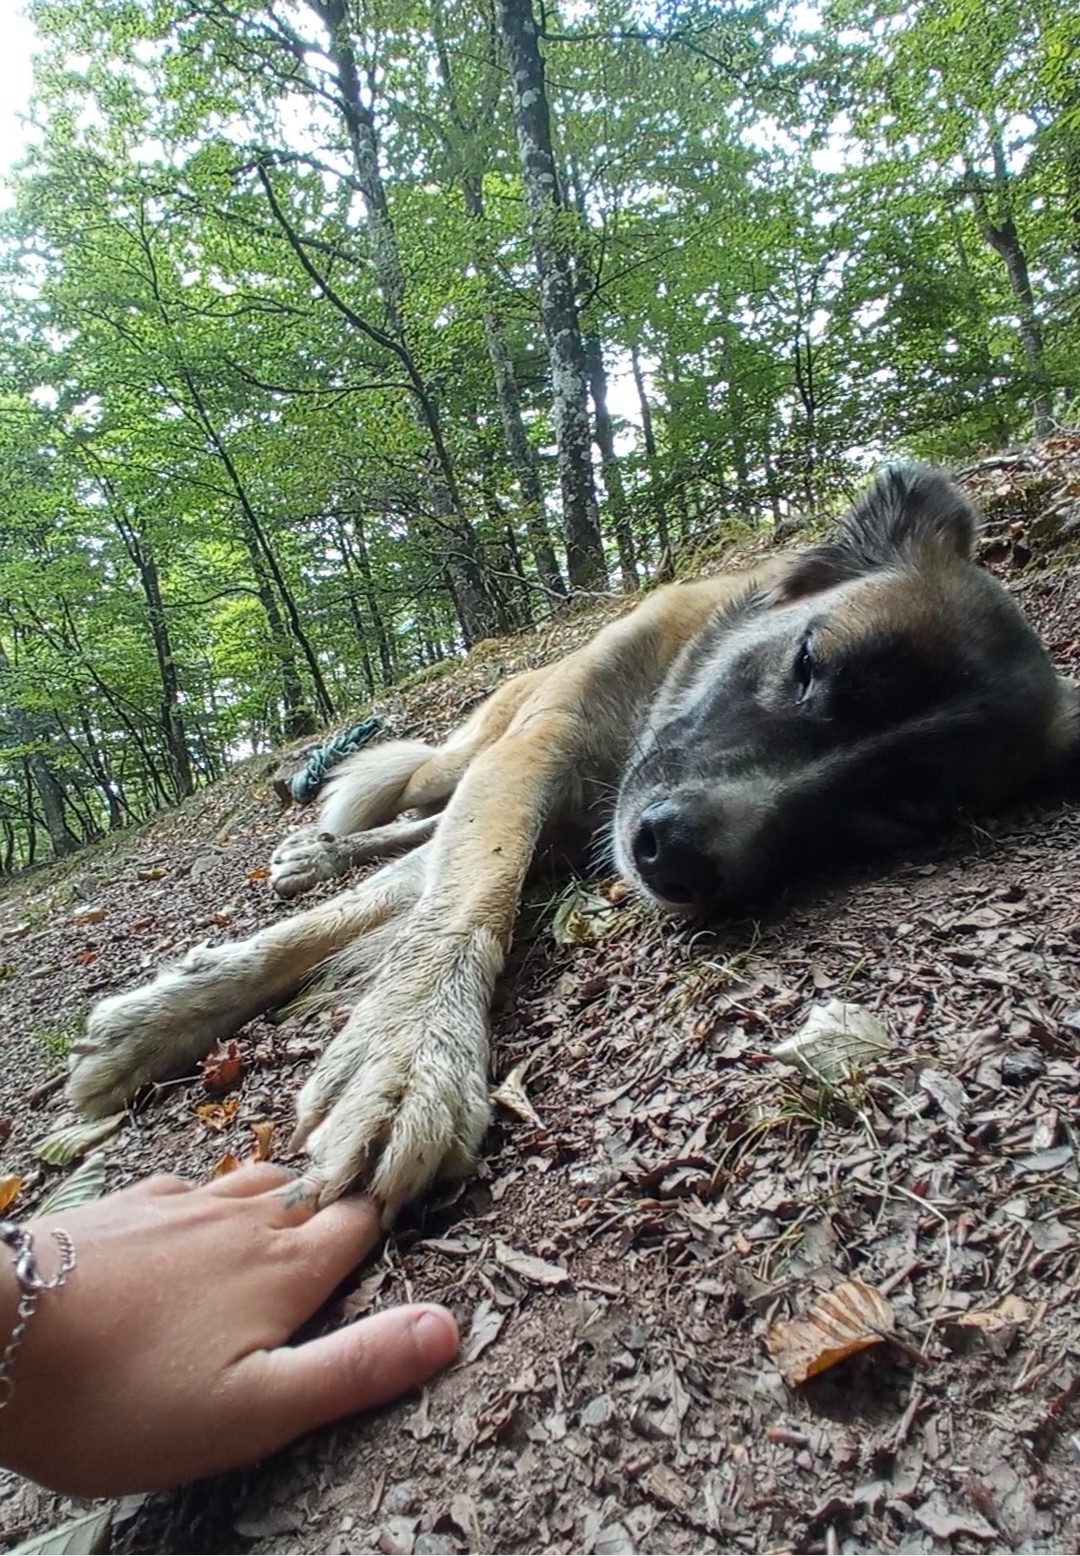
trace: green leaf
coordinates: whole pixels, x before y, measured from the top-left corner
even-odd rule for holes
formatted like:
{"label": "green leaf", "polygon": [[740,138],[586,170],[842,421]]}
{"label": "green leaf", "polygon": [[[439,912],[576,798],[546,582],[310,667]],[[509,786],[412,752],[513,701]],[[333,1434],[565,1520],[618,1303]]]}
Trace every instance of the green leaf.
{"label": "green leaf", "polygon": [[113,1510],[111,1505],[48,1532],[32,1537],[11,1550],[7,1556],[61,1556],[95,1556],[109,1550]]}
{"label": "green leaf", "polygon": [[69,1178],[57,1186],[35,1209],[35,1216],[59,1214],[100,1197],[104,1191],[106,1175],[105,1170],[105,1153],[99,1152],[82,1163]]}
{"label": "green leaf", "polygon": [[105,1140],[119,1129],[126,1115],[119,1113],[104,1119],[68,1126],[48,1136],[34,1148],[34,1154],[41,1160],[53,1166],[65,1166]]}

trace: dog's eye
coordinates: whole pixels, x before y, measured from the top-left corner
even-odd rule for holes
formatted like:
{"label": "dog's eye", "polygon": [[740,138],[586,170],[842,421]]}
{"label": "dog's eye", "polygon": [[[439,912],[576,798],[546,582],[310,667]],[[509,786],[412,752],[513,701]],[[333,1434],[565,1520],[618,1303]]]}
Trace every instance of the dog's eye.
{"label": "dog's eye", "polygon": [[794,666],[794,676],[797,700],[801,702],[807,697],[813,686],[817,670],[808,639],[802,642],[796,655]]}

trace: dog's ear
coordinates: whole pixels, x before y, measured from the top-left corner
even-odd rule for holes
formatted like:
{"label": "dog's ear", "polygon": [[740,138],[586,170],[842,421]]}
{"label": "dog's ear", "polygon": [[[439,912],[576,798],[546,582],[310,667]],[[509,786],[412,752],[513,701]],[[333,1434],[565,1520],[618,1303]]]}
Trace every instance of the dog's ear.
{"label": "dog's ear", "polygon": [[776,603],[786,603],[875,571],[904,565],[939,566],[972,558],[977,530],[976,514],[962,493],[942,472],[925,466],[903,465],[885,469],[845,515],[837,539],[810,548],[793,558],[791,567],[777,583],[772,594]]}

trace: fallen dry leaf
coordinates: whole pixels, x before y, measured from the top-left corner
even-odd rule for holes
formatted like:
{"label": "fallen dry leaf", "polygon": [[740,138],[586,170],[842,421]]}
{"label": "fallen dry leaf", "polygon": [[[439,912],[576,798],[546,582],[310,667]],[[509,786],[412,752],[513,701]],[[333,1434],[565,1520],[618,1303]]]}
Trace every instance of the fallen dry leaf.
{"label": "fallen dry leaf", "polygon": [[491,1102],[500,1105],[520,1119],[538,1128],[543,1128],[543,1123],[532,1104],[524,1088],[524,1077],[527,1066],[527,1061],[513,1068],[491,1095]]}
{"label": "fallen dry leaf", "polygon": [[460,1361],[461,1366],[470,1364],[495,1341],[505,1322],[507,1313],[498,1309],[489,1300],[483,1299],[474,1311],[469,1333],[462,1350]]}
{"label": "fallen dry leaf", "polygon": [[1014,1294],[1009,1294],[992,1307],[972,1311],[958,1316],[944,1325],[944,1338],[951,1349],[966,1350],[975,1345],[985,1346],[994,1356],[1004,1357],[1012,1347],[1021,1328],[1029,1322],[1032,1310],[1029,1304]]}
{"label": "fallen dry leaf", "polygon": [[652,1466],[642,1478],[641,1485],[645,1494],[654,1500],[679,1512],[685,1512],[691,1505],[693,1498],[688,1485],[673,1469],[661,1462]]}
{"label": "fallen dry leaf", "polygon": [[779,1319],[770,1326],[765,1337],[765,1344],[785,1381],[792,1388],[854,1354],[895,1334],[895,1318],[889,1303],[873,1288],[858,1279],[842,1284],[819,1299],[804,1316],[793,1320]]}
{"label": "fallen dry leaf", "polygon": [[223,1176],[236,1170],[240,1164],[238,1158],[230,1152],[225,1152],[212,1166],[209,1176],[215,1178]]}
{"label": "fallen dry leaf", "polygon": [[23,1180],[21,1176],[15,1174],[0,1176],[0,1213],[4,1212],[13,1201],[18,1192]]}
{"label": "fallen dry leaf", "polygon": [[237,1109],[238,1099],[234,1095],[221,1102],[209,1102],[196,1105],[194,1112],[203,1124],[212,1130],[219,1131],[227,1127]]}
{"label": "fallen dry leaf", "polygon": [[951,1125],[959,1125],[970,1110],[971,1104],[963,1085],[956,1077],[936,1069],[927,1067],[920,1071],[918,1077],[918,1087],[929,1095]]}
{"label": "fallen dry leaf", "polygon": [[527,1254],[497,1239],[495,1246],[495,1256],[505,1267],[529,1282],[543,1286],[557,1286],[568,1282],[570,1278],[568,1270],[563,1266],[548,1262]]}
{"label": "fallen dry leaf", "polygon": [[341,1316],[344,1321],[352,1321],[362,1316],[370,1311],[379,1292],[387,1279],[389,1270],[381,1269],[359,1282],[357,1286],[345,1296],[341,1306]]}
{"label": "fallen dry leaf", "polygon": [[252,881],[259,881],[267,879],[269,873],[267,869],[263,867],[256,867],[247,871],[247,878]]}
{"label": "fallen dry leaf", "polygon": [[483,1551],[484,1545],[475,1500],[467,1493],[458,1491],[451,1499],[449,1515],[451,1521],[465,1537],[468,1550],[475,1552]]}
{"label": "fallen dry leaf", "polygon": [[87,948],[74,953],[74,961],[79,965],[85,966],[91,964],[97,957],[98,953],[95,949]]}
{"label": "fallen dry leaf", "polygon": [[76,925],[81,925],[97,923],[103,921],[106,916],[105,908],[98,906],[88,906],[74,912],[71,917],[71,924]]}
{"label": "fallen dry leaf", "polygon": [[229,1090],[239,1082],[243,1068],[237,1041],[231,1038],[226,1043],[220,1044],[201,1061],[199,1072],[204,1088],[211,1093],[221,1093]]}
{"label": "fallen dry leaf", "polygon": [[615,927],[619,918],[611,903],[579,882],[575,882],[564,894],[552,921],[552,935],[559,945],[591,944],[601,939]]}
{"label": "fallen dry leaf", "polygon": [[273,1121],[267,1120],[261,1120],[250,1125],[251,1131],[254,1137],[254,1147],[249,1159],[256,1162],[269,1160],[271,1152],[271,1144],[275,1126]]}
{"label": "fallen dry leaf", "polygon": [[998,1533],[991,1524],[979,1514],[971,1512],[955,1512],[947,1508],[941,1495],[937,1493],[913,1511],[916,1521],[937,1540],[945,1542],[963,1536],[993,1542],[998,1540]]}
{"label": "fallen dry leaf", "polygon": [[834,999],[811,1007],[799,1031],[772,1049],[773,1058],[798,1068],[815,1080],[829,1086],[837,1086],[855,1076],[870,1063],[888,1053],[892,1045],[887,1030],[879,1017],[855,1004]]}
{"label": "fallen dry leaf", "polygon": [[954,1321],[958,1327],[971,1327],[985,1332],[1027,1323],[1031,1313],[1031,1306],[1015,1294],[1009,1294],[992,1307],[973,1311],[959,1317]]}

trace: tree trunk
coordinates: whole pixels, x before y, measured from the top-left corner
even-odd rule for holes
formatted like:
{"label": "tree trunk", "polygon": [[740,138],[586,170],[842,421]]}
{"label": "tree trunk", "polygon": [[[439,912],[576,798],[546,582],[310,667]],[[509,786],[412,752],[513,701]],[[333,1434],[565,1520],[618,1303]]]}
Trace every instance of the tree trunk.
{"label": "tree trunk", "polygon": [[1054,429],[1053,405],[1046,374],[1043,342],[1027,260],[1019,235],[1012,206],[1009,175],[1002,140],[997,133],[990,138],[994,168],[995,213],[991,215],[985,192],[969,167],[968,177],[983,238],[1003,261],[1016,308],[1018,334],[1032,391],[1033,432],[1039,437],[1049,435]]}
{"label": "tree trunk", "polygon": [[352,581],[359,576],[345,524],[339,517],[335,517],[334,526],[338,548],[341,554],[344,572],[348,583],[347,608],[352,621],[368,698],[375,696],[375,687],[372,666],[368,646],[368,633]]}
{"label": "tree trunk", "polygon": [[1010,215],[998,224],[982,222],[982,235],[1003,261],[1011,290],[1017,306],[1017,328],[1028,376],[1035,390],[1032,400],[1034,434],[1039,437],[1050,435],[1054,427],[1052,400],[1045,386],[1045,369],[1042,334],[1036,313],[1034,296],[1026,258],[1014,220]]}
{"label": "tree trunk", "polygon": [[[55,858],[61,858],[77,850],[79,841],[69,828],[66,820],[64,791],[47,757],[48,736],[35,719],[20,706],[13,697],[4,697],[5,711],[18,741],[26,750],[24,760],[27,776],[39,798],[45,825]],[[12,665],[0,641],[0,682],[11,674]]]}
{"label": "tree trunk", "polygon": [[511,102],[538,280],[541,317],[549,356],[568,571],[571,589],[593,589],[606,587],[607,573],[598,521],[592,466],[586,371],[568,247],[562,221],[564,209],[552,147],[549,105],[531,0],[498,0],[498,18],[510,76]]}
{"label": "tree trunk", "polygon": [[749,500],[749,465],[745,432],[745,416],[742,389],[729,334],[726,328],[721,335],[721,351],[727,387],[726,406],[731,433],[732,455],[736,479],[737,497],[741,504]]}
{"label": "tree trunk", "polygon": [[620,466],[615,447],[614,428],[607,401],[607,377],[601,341],[596,331],[587,331],[583,339],[594,417],[595,440],[601,455],[601,470],[611,512],[618,553],[623,591],[635,591],[640,585],[637,560],[628,504]]}
{"label": "tree trunk", "polygon": [[248,554],[257,595],[265,617],[277,667],[284,710],[282,732],[288,740],[314,734],[317,722],[306,700],[295,655],[276,596],[265,568],[265,562],[254,536],[246,526],[241,526],[241,540]]}
{"label": "tree trunk", "polygon": [[125,824],[124,808],[116,786],[111,779],[90,719],[84,710],[80,718],[86,749],[86,759],[108,811],[110,831],[116,831]]}
{"label": "tree trunk", "polygon": [[641,368],[638,349],[636,345],[631,350],[631,365],[639,403],[648,470],[660,553],[662,558],[672,556],[670,527],[660,479],[658,452],[651,409]]}
{"label": "tree trunk", "polygon": [[[261,559],[262,565],[257,574],[259,592],[265,608],[270,600],[284,641],[292,640],[298,647],[307,665],[315,694],[319,714],[325,723],[335,718],[335,706],[326,686],[316,654],[302,623],[298,607],[282,571],[268,537],[248,496],[246,487],[223,439],[218,433],[197,384],[185,365],[181,371],[199,422],[224,468],[237,500],[250,555]],[[296,727],[293,732],[298,735],[313,731]],[[263,585],[267,589],[268,600],[263,597]],[[304,710],[309,724],[311,715]],[[298,709],[297,725],[301,722]],[[285,619],[289,629],[285,633]]]}
{"label": "tree trunk", "polygon": [[162,692],[160,714],[160,724],[178,799],[186,798],[194,792],[194,782],[180,702],[180,689],[167,620],[162,598],[158,570],[152,552],[131,522],[113,505],[114,518],[131,561],[138,574],[146,603],[148,620]]}
{"label": "tree trunk", "polygon": [[[408,340],[404,317],[406,284],[380,164],[379,146],[373,111],[363,100],[350,22],[347,0],[306,0],[329,34],[329,53],[337,80],[339,107],[346,126],[356,179],[364,203],[370,256],[385,315],[387,333],[413,365],[418,385],[421,377]],[[411,402],[417,422],[430,438],[432,452],[431,500],[437,531],[429,536],[434,547],[439,548],[438,529],[449,529],[454,541],[445,559],[452,595],[466,646],[494,633],[498,624],[498,606],[488,586],[482,544],[466,512],[443,431],[439,408],[428,384]]]}
{"label": "tree trunk", "polygon": [[482,311],[485,340],[492,369],[496,398],[507,452],[522,496],[522,516],[538,578],[556,606],[566,599],[567,590],[547,525],[545,504],[538,463],[524,426],[516,377],[501,320],[491,304]]}
{"label": "tree trunk", "polygon": [[815,367],[813,346],[808,331],[804,334],[797,329],[793,344],[793,360],[794,378],[804,414],[804,432],[801,459],[801,478],[806,517],[812,516],[815,512],[817,435],[817,403],[815,385]]}
{"label": "tree trunk", "polygon": [[[473,229],[472,253],[483,287],[482,322],[506,451],[521,494],[525,527],[539,580],[555,603],[566,597],[566,588],[547,526],[546,510],[537,457],[528,437],[523,420],[518,385],[500,307],[500,291],[486,239],[481,168],[477,167],[470,146],[485,105],[474,107],[468,119],[462,111],[456,94],[441,5],[437,1],[432,7],[432,34],[449,116],[460,146],[463,205]],[[492,37],[491,68],[496,70],[495,41]]]}

